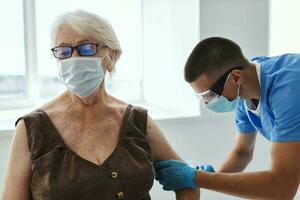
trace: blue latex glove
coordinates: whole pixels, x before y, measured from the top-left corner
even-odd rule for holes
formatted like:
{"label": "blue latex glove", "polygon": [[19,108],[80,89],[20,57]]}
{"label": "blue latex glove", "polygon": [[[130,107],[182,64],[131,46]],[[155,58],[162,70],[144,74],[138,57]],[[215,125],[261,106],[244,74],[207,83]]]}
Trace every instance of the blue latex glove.
{"label": "blue latex glove", "polygon": [[210,165],[204,165],[200,166],[201,170],[208,172],[214,173],[215,172],[214,168]]}
{"label": "blue latex glove", "polygon": [[160,161],[155,161],[153,164],[155,168],[156,172],[156,177],[155,177],[159,182],[159,183],[163,185],[163,189],[167,191],[184,189],[187,188],[195,189],[196,187],[194,180],[196,175],[196,168],[185,163],[181,161],[175,160],[164,160]]}

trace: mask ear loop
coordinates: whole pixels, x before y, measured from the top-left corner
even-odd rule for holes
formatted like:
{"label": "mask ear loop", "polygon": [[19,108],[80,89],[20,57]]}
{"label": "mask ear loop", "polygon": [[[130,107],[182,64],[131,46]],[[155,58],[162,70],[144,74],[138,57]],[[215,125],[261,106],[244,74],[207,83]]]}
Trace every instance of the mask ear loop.
{"label": "mask ear loop", "polygon": [[105,58],[106,56],[107,58],[108,52],[106,52],[106,53],[101,59],[100,57],[101,60],[101,64],[103,68],[103,63],[102,63]]}
{"label": "mask ear loop", "polygon": [[237,94],[237,98],[240,98],[240,84],[238,84]]}
{"label": "mask ear loop", "polygon": [[[224,84],[223,90],[224,92],[224,89],[227,84],[227,82],[229,78],[231,75],[231,73],[229,73],[226,80]],[[218,97],[222,96],[222,94],[217,96],[220,96]]]}
{"label": "mask ear loop", "polygon": [[237,96],[237,98],[240,98],[240,84],[238,83]]}
{"label": "mask ear loop", "polygon": [[102,60],[108,55],[108,51],[101,59]]}
{"label": "mask ear loop", "polygon": [[237,95],[236,99],[237,97],[239,103],[240,99],[240,84],[238,83]]}
{"label": "mask ear loop", "polygon": [[101,61],[101,66],[104,73],[104,76],[103,81],[107,78],[105,78],[107,74],[107,72],[109,70],[104,71],[103,60],[104,62],[105,57],[107,57],[109,53],[107,51],[106,53],[101,59],[100,57]]}
{"label": "mask ear loop", "polygon": [[[238,84],[237,94],[236,98],[240,98],[240,84]],[[228,80],[231,74],[232,73],[230,73],[227,78],[225,82],[224,86],[226,86]]]}
{"label": "mask ear loop", "polygon": [[[108,56],[110,50],[110,48],[108,48],[109,51],[106,51],[105,55],[101,58],[102,60],[107,56]],[[107,47],[107,46],[106,45],[106,47]]]}

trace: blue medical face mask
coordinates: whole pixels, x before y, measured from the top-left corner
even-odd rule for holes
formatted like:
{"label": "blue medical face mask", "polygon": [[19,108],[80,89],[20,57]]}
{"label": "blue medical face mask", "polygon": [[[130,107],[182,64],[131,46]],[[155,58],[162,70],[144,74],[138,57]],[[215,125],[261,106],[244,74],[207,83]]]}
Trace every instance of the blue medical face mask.
{"label": "blue medical face mask", "polygon": [[102,64],[102,59],[98,57],[71,57],[71,58],[60,60],[58,62],[59,72],[59,76],[60,80],[64,83],[68,90],[80,97],[86,97],[91,95],[99,86],[105,77]]}
{"label": "blue medical face mask", "polygon": [[225,97],[223,95],[219,96],[217,96],[211,100],[206,104],[206,107],[215,112],[220,113],[229,112],[233,111],[237,108],[239,101],[240,97],[239,96],[240,85],[238,85],[237,97],[234,99],[230,101]]}

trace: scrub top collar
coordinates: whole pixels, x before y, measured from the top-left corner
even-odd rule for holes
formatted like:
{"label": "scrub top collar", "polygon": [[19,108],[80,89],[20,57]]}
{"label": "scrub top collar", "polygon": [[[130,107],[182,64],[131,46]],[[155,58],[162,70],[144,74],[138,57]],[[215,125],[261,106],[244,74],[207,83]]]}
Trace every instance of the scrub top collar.
{"label": "scrub top collar", "polygon": [[[246,108],[251,112],[259,117],[260,115],[260,101],[261,101],[259,98],[258,104],[256,108],[257,109],[252,109],[248,107],[246,100],[245,102]],[[260,64],[257,62],[251,62],[255,65],[258,79],[259,83],[260,86],[261,80],[261,73]],[[247,103],[250,104],[250,102]]]}

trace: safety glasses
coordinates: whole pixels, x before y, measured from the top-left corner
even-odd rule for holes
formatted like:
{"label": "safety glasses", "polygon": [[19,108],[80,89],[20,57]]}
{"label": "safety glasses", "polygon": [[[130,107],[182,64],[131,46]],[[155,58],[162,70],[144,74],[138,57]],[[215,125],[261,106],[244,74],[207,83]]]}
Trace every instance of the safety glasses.
{"label": "safety glasses", "polygon": [[97,52],[97,46],[106,47],[105,45],[102,45],[94,43],[85,43],[80,45],[72,47],[73,46],[58,46],[51,49],[51,52],[52,50],[54,56],[59,59],[66,59],[71,57],[73,53],[73,50],[76,49],[79,55],[82,56],[92,56],[96,54]]}
{"label": "safety glasses", "polygon": [[204,100],[202,101],[206,104],[216,98],[220,96],[219,95],[210,90],[208,90],[202,93],[196,93],[195,96],[202,100]]}
{"label": "safety glasses", "polygon": [[233,70],[242,70],[245,68],[242,66],[237,66],[239,67],[235,67],[229,70],[223,75],[206,91],[202,93],[197,93],[196,96],[202,99],[203,99],[204,102],[207,103],[213,99],[222,95],[223,91],[230,74]]}

